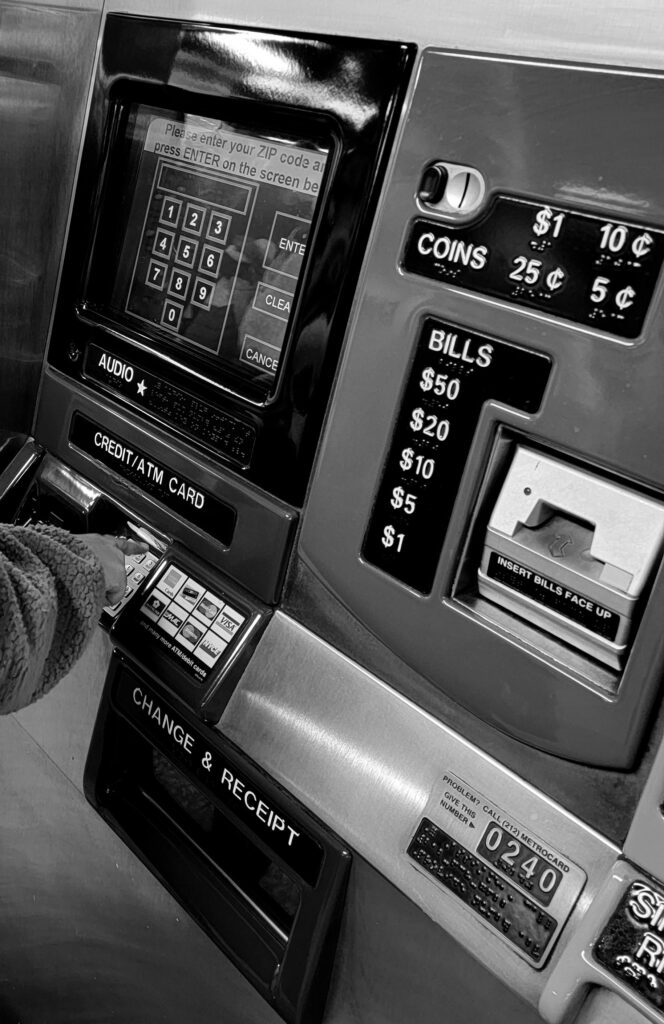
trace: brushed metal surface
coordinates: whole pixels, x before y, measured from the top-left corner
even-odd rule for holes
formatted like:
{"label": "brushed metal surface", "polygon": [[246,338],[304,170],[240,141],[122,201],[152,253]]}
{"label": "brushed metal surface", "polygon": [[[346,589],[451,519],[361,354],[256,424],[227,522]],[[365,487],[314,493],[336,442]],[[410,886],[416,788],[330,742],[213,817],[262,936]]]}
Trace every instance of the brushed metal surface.
{"label": "brushed metal surface", "polygon": [[46,484],[55,491],[59,492],[75,505],[88,514],[101,495],[101,491],[48,455],[40,472],[40,481]]}
{"label": "brushed metal surface", "polygon": [[626,0],[610,0],[601,6],[594,0],[548,0],[544,3],[515,0],[499,4],[491,0],[448,0],[444,5],[432,0],[418,0],[417,4],[405,4],[399,0],[387,0],[359,5],[350,0],[339,0],[333,6],[301,0],[282,0],[277,8],[264,0],[248,0],[240,6],[225,0],[221,4],[207,0],[109,0],[105,10],[224,23],[314,33],[343,34],[417,42],[421,47],[434,45],[478,51],[557,59],[664,68],[664,21],[659,0],[640,0],[632,5]]}
{"label": "brushed metal surface", "polygon": [[[109,639],[99,629],[83,656],[66,678],[46,697],[12,718],[42,748],[34,750],[27,735],[11,728],[12,720],[0,720],[0,773],[10,781],[0,792],[0,812],[13,836],[8,848],[0,834],[0,885],[30,895],[12,900],[6,926],[0,923],[0,1019],[27,1024],[69,1024],[74,1017],[83,1024],[118,1020],[125,1024],[169,1024],[181,1014],[181,1021],[217,1019],[225,1024],[267,1024],[278,1019],[237,978],[223,957],[209,978],[205,938],[86,803],[71,793],[65,777],[81,792],[84,765],[110,651]],[[470,958],[465,948],[366,862],[355,856],[324,1024],[399,1024],[416,1019],[422,1024],[440,1024],[440,1006],[445,1005],[445,1024],[466,1024],[470,1021],[509,1020],[510,1024],[537,1024],[537,1011]],[[56,953],[49,959],[43,954],[47,931],[52,935]],[[175,966],[170,956],[179,939],[187,946]],[[16,810],[7,816],[6,803],[24,808],[20,822]],[[189,1007],[189,980],[200,988]],[[111,877],[104,873],[107,859],[113,864]],[[473,980],[450,986],[450,978]],[[152,995],[139,989],[143,977]],[[16,733],[15,743],[5,742],[4,736]],[[34,857],[41,857],[37,882]],[[20,955],[10,943],[20,941]],[[193,974],[188,957],[196,958]],[[165,955],[156,954],[165,943]]]}
{"label": "brushed metal surface", "polygon": [[12,459],[0,472],[0,496],[4,494],[19,484],[35,465],[41,454],[41,449],[29,438]]}
{"label": "brushed metal surface", "polygon": [[588,881],[566,931],[572,932],[616,859],[616,848],[479,750],[280,612],[271,622],[218,727],[342,836],[353,848],[498,977],[532,1004],[537,1000],[549,968],[537,974],[505,946],[477,916],[429,878],[420,875],[404,853],[428,803],[442,787],[443,773],[452,771],[586,871]]}
{"label": "brushed metal surface", "polygon": [[[85,801],[13,718],[0,719],[0,883],[3,893],[0,920],[0,1018],[4,1024],[157,1024],[278,1024],[279,1019]],[[513,1024],[537,1024],[537,1013],[478,966],[472,968],[472,989],[460,984],[450,987],[449,977],[462,978],[469,965],[466,952],[364,861],[355,858],[324,1024],[402,1024],[410,1020],[438,1024],[443,1004],[446,1024],[496,1019],[495,1006],[501,1005],[501,1018]]]}
{"label": "brushed metal surface", "polygon": [[83,9],[16,3],[0,4],[0,181],[0,323],[0,429],[28,432],[31,424],[75,172],[86,100],[102,6],[92,1]]}

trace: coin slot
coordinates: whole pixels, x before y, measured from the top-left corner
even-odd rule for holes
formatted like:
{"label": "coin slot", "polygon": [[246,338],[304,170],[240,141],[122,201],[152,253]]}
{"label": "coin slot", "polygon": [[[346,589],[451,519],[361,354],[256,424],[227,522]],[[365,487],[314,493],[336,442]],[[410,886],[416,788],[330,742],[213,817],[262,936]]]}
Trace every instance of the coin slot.
{"label": "coin slot", "polygon": [[422,175],[417,194],[417,199],[421,207],[428,212],[438,213],[453,216],[472,214],[482,205],[486,189],[482,175],[475,168],[441,161],[436,161],[427,165]]}

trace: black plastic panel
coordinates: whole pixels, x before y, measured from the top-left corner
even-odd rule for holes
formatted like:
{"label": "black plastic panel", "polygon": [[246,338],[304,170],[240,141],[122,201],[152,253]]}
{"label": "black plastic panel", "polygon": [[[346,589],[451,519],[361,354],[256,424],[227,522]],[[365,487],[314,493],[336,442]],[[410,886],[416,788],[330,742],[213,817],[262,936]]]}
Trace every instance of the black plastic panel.
{"label": "black plastic panel", "polygon": [[640,333],[660,271],[664,252],[664,236],[651,227],[589,216],[564,207],[537,204],[500,196],[476,223],[460,227],[419,220],[414,223],[404,253],[404,268],[410,272],[530,307],[626,338],[635,338]]}
{"label": "black plastic panel", "polygon": [[446,531],[482,407],[491,398],[518,409],[534,413],[539,408],[550,373],[551,360],[547,357],[428,317],[422,327],[362,552],[368,561],[421,592],[430,592]]}
{"label": "black plastic panel", "polygon": [[94,732],[85,773],[85,794],[98,811],[137,853],[286,1021],[310,1024],[322,1019],[350,859],[337,838],[220,734],[204,726],[117,655],[113,659]]}
{"label": "black plastic panel", "polygon": [[70,426],[69,439],[72,445],[136,485],[182,516],[226,546],[232,542],[236,517],[236,513],[232,506],[220,501],[199,487],[188,477],[174,472],[171,467],[150,457],[144,450],[128,444],[121,435],[110,433],[96,422],[76,413]]}
{"label": "black plastic panel", "polygon": [[[302,500],[387,153],[413,57],[413,49],[399,44],[337,39],[307,39],[263,33],[112,15],[107,18],[49,356],[50,364],[94,389],[101,387],[119,401],[198,445],[276,496],[296,505]],[[135,315],[145,296],[115,301],[112,282],[122,277],[128,298],[132,274],[119,225],[126,217],[139,172],[131,150],[131,123],[146,106],[182,117],[207,118],[235,129],[294,141],[327,159],[315,214],[305,240],[295,239],[305,256],[296,274],[284,278],[288,309],[277,308],[278,294],[254,284],[254,315],[271,321],[284,342],[277,372],[266,362],[270,349],[259,345],[251,358],[265,363],[261,379],[252,366],[219,362],[193,326],[191,338],[182,338],[159,312]],[[112,371],[99,373],[98,349],[140,372],[148,388],[144,395]],[[184,237],[212,246],[185,229],[186,205],[177,213],[170,243],[188,274],[192,253],[179,252]],[[214,232],[213,216],[221,216],[218,199],[198,203],[205,215],[205,233]],[[162,292],[182,305],[170,261]],[[274,229],[285,244],[293,241],[279,220]],[[154,217],[162,214],[161,193],[152,201]],[[302,177],[308,170],[288,165],[284,173]],[[153,192],[141,180],[146,210]],[[210,294],[205,293],[199,313],[205,318]],[[196,411],[182,409],[191,395],[196,399]],[[229,175],[221,167],[209,173]]]}
{"label": "black plastic panel", "polygon": [[193,712],[207,721],[217,721],[246,665],[270,616],[270,609],[257,601],[184,551],[170,548],[164,560],[135,599],[119,615],[113,628],[113,642],[130,656],[152,678],[186,703]]}
{"label": "black plastic panel", "polygon": [[[85,390],[59,375],[47,370],[43,378],[40,404],[37,413],[36,434],[45,439],[49,452],[60,459],[111,498],[132,509],[140,519],[192,551],[263,601],[272,604],[277,602],[297,516],[291,507],[263,493],[249,482],[224,472],[211,459],[200,456],[182,437],[172,438],[157,429],[147,431],[136,417],[106,401],[104,396]],[[74,447],[70,441],[70,426],[78,415],[97,425],[101,433],[120,442],[125,448],[145,453],[148,461],[164,467],[202,494],[208,494],[237,513],[231,545],[223,545],[198,526],[188,510],[196,511],[195,505],[184,500],[177,510],[162,503],[160,496],[115,471],[123,466],[118,459],[113,466]]]}

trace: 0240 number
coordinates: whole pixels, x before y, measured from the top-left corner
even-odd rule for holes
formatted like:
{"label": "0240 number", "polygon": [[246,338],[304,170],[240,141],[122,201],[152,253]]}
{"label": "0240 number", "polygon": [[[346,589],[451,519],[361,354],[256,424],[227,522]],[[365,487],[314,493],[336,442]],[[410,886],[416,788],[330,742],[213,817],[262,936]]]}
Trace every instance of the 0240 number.
{"label": "0240 number", "polygon": [[477,852],[492,864],[506,874],[518,885],[525,890],[542,905],[548,906],[562,879],[562,872],[553,866],[544,858],[534,853],[532,849],[496,824],[491,824],[487,828],[477,848]]}

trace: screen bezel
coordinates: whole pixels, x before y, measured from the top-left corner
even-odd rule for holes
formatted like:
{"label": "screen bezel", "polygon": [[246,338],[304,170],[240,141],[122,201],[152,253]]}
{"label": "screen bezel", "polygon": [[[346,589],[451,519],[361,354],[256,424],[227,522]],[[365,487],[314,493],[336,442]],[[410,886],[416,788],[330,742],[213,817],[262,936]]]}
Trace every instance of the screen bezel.
{"label": "screen bezel", "polygon": [[[104,409],[113,410],[178,452],[195,453],[253,489],[298,508],[305,496],[367,246],[416,57],[415,46],[399,42],[289,33],[192,21],[110,13],[104,23],[43,376],[45,402],[60,377],[76,408],[89,399]],[[281,117],[281,123],[335,140],[311,244],[310,257],[274,392],[266,402],[261,395],[254,403],[223,388],[208,374],[187,366],[123,331],[109,319],[102,323],[75,313],[82,300],[87,260],[103,194],[102,181],[113,150],[110,104],[122,89],[125,96],[170,109],[179,104],[190,110],[232,108],[242,113],[263,110],[270,119],[290,110],[293,119]],[[85,368],[91,344],[154,375],[179,393],[184,412],[174,418],[166,410],[147,406],[117,388],[117,376],[90,378]],[[203,432],[190,429],[187,401],[190,397],[229,420],[228,432],[239,423],[255,437],[250,463],[240,465]],[[68,458],[68,413],[61,429],[64,457]],[[51,435],[42,439],[49,447],[56,443]]]}
{"label": "screen bezel", "polygon": [[[168,86],[157,87],[120,80],[115,83],[109,97],[109,108],[102,148],[103,168],[96,197],[93,224],[79,295],[75,302],[75,313],[81,323],[101,328],[182,373],[208,385],[219,392],[261,408],[278,401],[296,334],[305,327],[314,313],[306,297],[322,221],[341,146],[340,132],[330,116],[236,97],[196,96]],[[190,115],[222,120],[229,130],[308,149],[327,158],[320,189],[314,208],[308,244],[295,289],[292,309],[283,340],[278,366],[272,382],[265,386],[257,375],[234,371],[230,363],[172,335],[104,302],[104,285],[100,283],[100,265],[110,257],[99,252],[105,245],[115,266],[124,245],[127,224],[139,176],[143,142],[132,133],[139,108],[151,108],[155,116]],[[110,294],[114,273],[105,291]]]}

